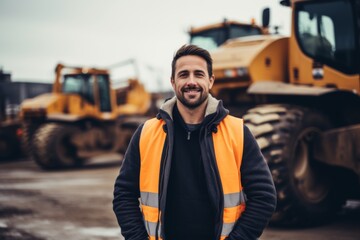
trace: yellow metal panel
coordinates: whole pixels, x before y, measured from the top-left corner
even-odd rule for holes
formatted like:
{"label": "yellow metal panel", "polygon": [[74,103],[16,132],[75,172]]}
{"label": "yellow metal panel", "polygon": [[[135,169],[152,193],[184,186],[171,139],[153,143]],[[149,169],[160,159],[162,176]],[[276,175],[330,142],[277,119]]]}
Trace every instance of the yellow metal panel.
{"label": "yellow metal panel", "polygon": [[260,81],[268,80],[284,82],[288,81],[287,73],[288,53],[288,38],[279,38],[268,43],[266,48],[262,49],[256,56],[253,60],[249,65],[249,71],[251,78],[253,82]]}

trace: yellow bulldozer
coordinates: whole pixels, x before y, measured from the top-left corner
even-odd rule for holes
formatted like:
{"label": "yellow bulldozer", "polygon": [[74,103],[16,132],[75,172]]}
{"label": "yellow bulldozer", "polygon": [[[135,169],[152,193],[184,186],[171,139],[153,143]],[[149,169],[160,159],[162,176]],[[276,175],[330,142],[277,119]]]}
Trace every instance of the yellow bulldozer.
{"label": "yellow bulldozer", "polygon": [[334,216],[347,199],[360,198],[360,37],[360,0],[284,0],[279,3],[292,9],[291,32],[289,37],[274,35],[261,35],[230,39],[212,51],[214,72],[216,79],[211,93],[224,101],[225,105],[234,113],[244,118],[246,124],[254,135],[269,166],[276,186],[278,202],[276,211],[271,220],[272,225],[300,225],[317,224]]}
{"label": "yellow bulldozer", "polygon": [[43,94],[31,99],[24,100],[21,106],[20,114],[23,124],[23,143],[24,147],[39,166],[45,169],[56,169],[76,167],[83,165],[86,159],[100,154],[112,152],[124,153],[131,137],[136,128],[149,117],[151,106],[151,96],[137,79],[129,79],[128,84],[120,88],[113,88],[108,70],[104,69],[66,66],[58,64],[55,71],[56,75],[52,93]]}

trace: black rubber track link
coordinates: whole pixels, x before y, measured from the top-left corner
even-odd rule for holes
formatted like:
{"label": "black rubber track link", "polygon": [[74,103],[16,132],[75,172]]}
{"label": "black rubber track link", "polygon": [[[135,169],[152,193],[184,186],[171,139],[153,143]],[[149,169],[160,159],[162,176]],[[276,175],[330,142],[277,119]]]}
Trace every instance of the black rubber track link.
{"label": "black rubber track link", "polygon": [[277,197],[278,201],[276,211],[273,216],[270,223],[279,226],[295,226],[314,225],[328,220],[344,202],[343,198],[340,194],[338,184],[334,181],[334,177],[331,171],[325,165],[320,163],[312,158],[314,149],[312,143],[321,132],[332,127],[329,120],[323,115],[313,110],[297,106],[287,105],[278,105],[260,105],[251,109],[243,116],[245,123],[249,128],[255,137],[270,168],[277,191]]}

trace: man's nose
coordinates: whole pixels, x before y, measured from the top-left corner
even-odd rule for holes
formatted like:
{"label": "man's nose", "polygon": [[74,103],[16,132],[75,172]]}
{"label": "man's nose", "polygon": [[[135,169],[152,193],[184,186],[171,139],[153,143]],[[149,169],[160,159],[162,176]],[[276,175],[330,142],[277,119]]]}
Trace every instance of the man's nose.
{"label": "man's nose", "polygon": [[190,85],[195,85],[196,83],[196,78],[194,74],[190,74],[188,79],[187,84],[189,85],[192,84]]}

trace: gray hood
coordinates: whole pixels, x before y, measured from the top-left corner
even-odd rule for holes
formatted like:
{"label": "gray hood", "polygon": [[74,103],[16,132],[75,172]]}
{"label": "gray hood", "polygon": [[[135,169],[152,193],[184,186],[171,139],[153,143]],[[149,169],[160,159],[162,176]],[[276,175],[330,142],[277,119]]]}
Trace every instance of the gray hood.
{"label": "gray hood", "polygon": [[[215,98],[210,94],[209,93],[208,100],[208,101],[204,117],[206,118],[207,116],[216,112],[219,105],[220,101]],[[173,118],[173,114],[172,116],[173,109],[175,105],[177,100],[176,96],[174,96],[174,97],[165,102],[160,108],[160,109],[164,111],[169,115],[172,120]]]}

